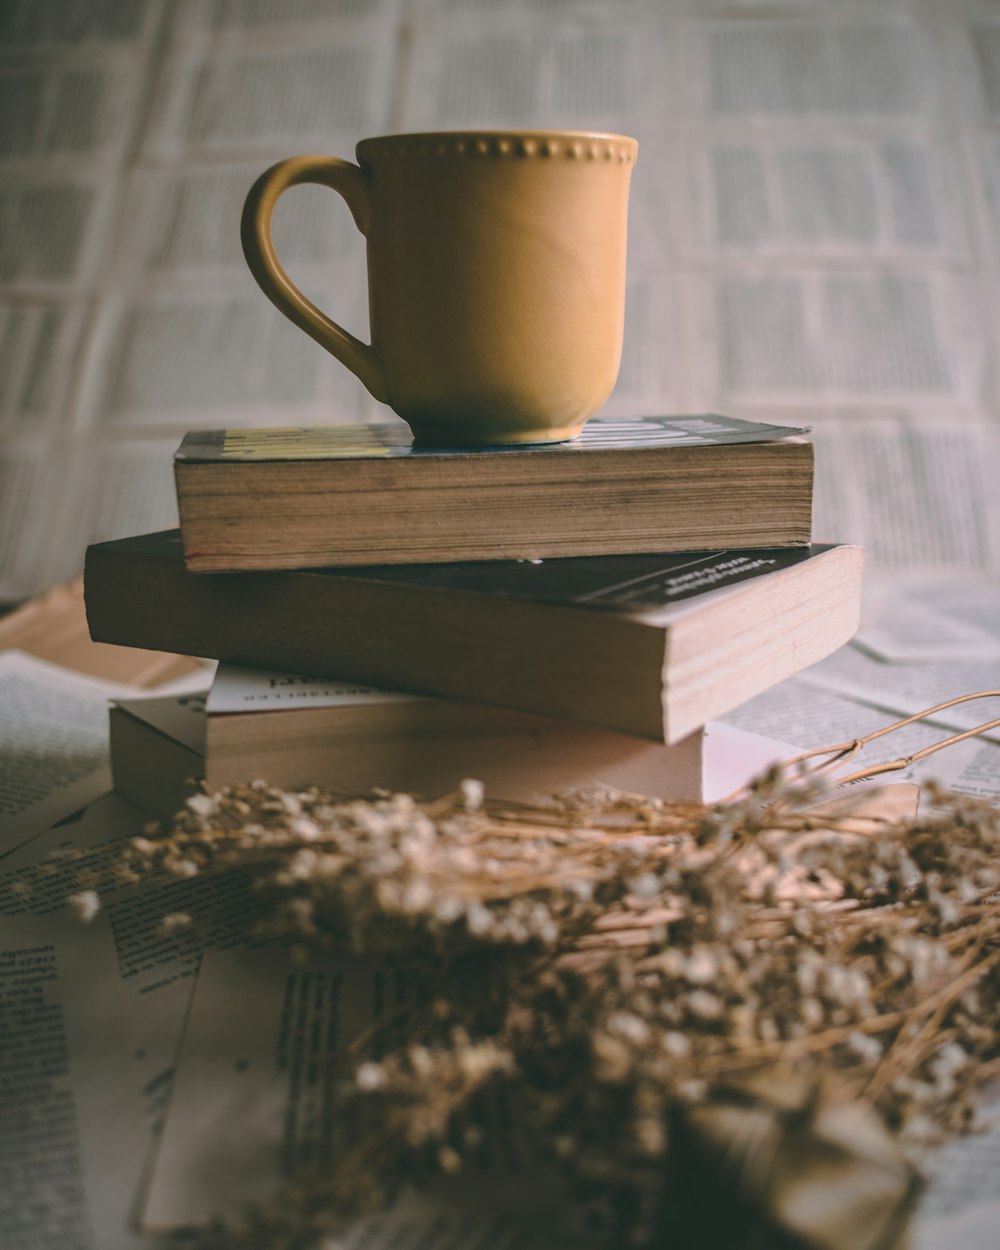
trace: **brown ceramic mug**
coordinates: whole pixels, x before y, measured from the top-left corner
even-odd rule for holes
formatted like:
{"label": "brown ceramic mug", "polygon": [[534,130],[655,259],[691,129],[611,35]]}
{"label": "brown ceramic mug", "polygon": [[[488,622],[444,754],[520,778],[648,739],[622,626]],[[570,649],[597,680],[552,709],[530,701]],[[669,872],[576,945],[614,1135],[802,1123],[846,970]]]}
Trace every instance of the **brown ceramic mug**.
{"label": "brown ceramic mug", "polygon": [[[257,282],[279,309],[357,375],[375,398],[387,403],[409,423],[417,441],[440,445],[490,445],[560,441],[574,436],[607,399],[618,375],[623,335],[628,190],[638,144],[633,138],[610,134],[552,131],[415,133],[366,139],[357,144],[357,165],[331,156],[307,155],[286,159],[264,173],[248,194],[242,221],[243,250]],[[274,254],[270,225],[274,204],[285,189],[299,183],[317,183],[341,193],[367,243],[371,345],[362,342],[325,315],[293,285]]]}

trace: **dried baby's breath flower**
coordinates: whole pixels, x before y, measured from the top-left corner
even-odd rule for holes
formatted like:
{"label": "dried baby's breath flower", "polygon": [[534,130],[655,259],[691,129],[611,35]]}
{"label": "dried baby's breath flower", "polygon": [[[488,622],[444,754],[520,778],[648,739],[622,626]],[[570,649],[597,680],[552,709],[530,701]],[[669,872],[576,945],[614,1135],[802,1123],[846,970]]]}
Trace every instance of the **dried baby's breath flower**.
{"label": "dried baby's breath flower", "polygon": [[190,929],[194,923],[190,914],[183,912],[174,912],[164,916],[160,924],[161,932],[167,936]]}
{"label": "dried baby's breath flower", "polygon": [[[289,1191],[306,1226],[327,1231],[331,1212],[346,1214],[383,1201],[397,1184],[474,1168],[504,1124],[503,1151],[530,1169],[550,1168],[621,1215],[608,1239],[617,1246],[646,1244],[657,1236],[664,1186],[679,1134],[696,1130],[698,1108],[727,1107],[718,1124],[734,1120],[727,1090],[771,1089],[747,1109],[780,1136],[793,1122],[774,1111],[773,1079],[821,1092],[794,1123],[822,1136],[833,1121],[864,1137],[866,1117],[877,1114],[904,1149],[965,1126],[974,1083],[1000,1062],[1000,811],[971,800],[936,794],[933,812],[917,820],[854,820],[816,810],[823,782],[772,769],[739,799],[712,808],[594,790],[532,809],[489,804],[473,782],[434,803],[391,794],[344,803],[316,788],[287,793],[261,782],[194,798],[172,827],[131,840],[121,871],[186,875],[236,868],[254,875],[268,933],[321,949],[335,941],[415,966],[429,987],[421,1005],[386,1022],[345,1054],[339,1101],[345,1121],[372,1126],[319,1185]],[[888,1151],[887,1229],[907,1212],[913,1176]],[[790,1238],[777,1202],[766,1219]],[[796,1228],[797,1246],[827,1245]]]}
{"label": "dried baby's breath flower", "polygon": [[473,779],[465,779],[460,784],[459,791],[462,803],[466,811],[472,812],[477,811],[482,807],[485,795],[483,783]]}
{"label": "dried baby's breath flower", "polygon": [[101,909],[100,899],[96,891],[91,889],[86,889],[70,895],[67,899],[67,904],[71,911],[81,920],[86,923],[91,922],[97,915]]}

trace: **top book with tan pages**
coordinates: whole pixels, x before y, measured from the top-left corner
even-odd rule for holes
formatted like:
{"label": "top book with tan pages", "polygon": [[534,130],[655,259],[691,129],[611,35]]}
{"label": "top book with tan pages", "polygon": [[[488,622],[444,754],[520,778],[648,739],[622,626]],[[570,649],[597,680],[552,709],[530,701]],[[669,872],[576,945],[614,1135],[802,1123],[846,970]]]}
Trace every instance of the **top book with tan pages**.
{"label": "top book with tan pages", "polygon": [[750,422],[709,414],[691,417],[596,418],[573,440],[560,444],[482,449],[415,446],[403,423],[311,428],[198,431],[186,434],[174,461],[185,562],[195,572],[459,561],[804,546],[810,542],[814,451],[802,428]]}

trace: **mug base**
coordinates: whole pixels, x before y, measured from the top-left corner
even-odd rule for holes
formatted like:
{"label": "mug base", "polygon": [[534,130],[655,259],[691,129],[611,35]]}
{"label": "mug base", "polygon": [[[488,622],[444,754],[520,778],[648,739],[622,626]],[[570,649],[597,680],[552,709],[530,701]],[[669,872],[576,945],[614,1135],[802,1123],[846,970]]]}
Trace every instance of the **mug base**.
{"label": "mug base", "polygon": [[422,419],[418,421],[407,421],[413,435],[414,445],[421,448],[500,448],[514,446],[541,445],[565,442],[575,438],[582,430],[586,420],[579,420],[560,427],[543,426],[534,428],[516,427],[477,428],[473,422],[435,422]]}

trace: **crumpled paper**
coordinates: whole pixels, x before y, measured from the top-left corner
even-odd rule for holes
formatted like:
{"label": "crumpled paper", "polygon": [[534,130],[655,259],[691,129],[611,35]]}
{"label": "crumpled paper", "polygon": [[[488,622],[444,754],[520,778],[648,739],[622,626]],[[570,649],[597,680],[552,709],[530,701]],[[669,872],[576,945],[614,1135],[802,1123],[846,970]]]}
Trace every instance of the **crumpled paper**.
{"label": "crumpled paper", "polygon": [[652,1244],[672,1250],[902,1250],[922,1183],[875,1112],[863,1103],[835,1100],[815,1076],[771,1072],[715,1089],[705,1102],[677,1109],[672,1118],[667,1174]]}

